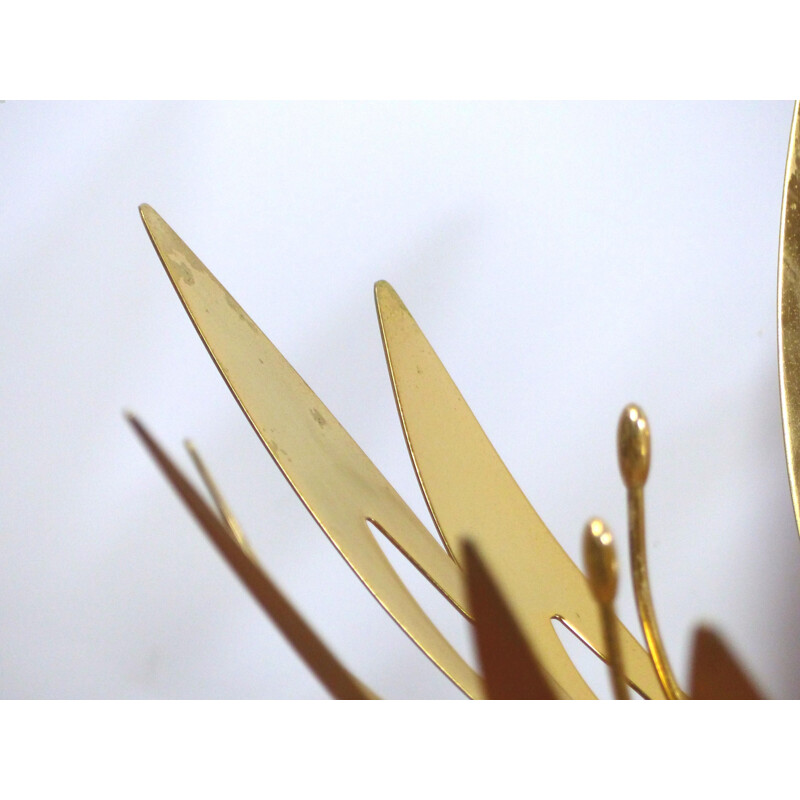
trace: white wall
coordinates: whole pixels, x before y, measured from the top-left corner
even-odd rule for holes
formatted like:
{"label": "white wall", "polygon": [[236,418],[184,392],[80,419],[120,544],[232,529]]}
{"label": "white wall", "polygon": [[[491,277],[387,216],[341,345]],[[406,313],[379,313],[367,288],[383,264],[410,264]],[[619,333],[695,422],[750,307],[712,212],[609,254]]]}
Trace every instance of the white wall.
{"label": "white wall", "polygon": [[[772,696],[800,696],[800,543],[793,518],[783,451],[777,376],[776,289],[780,204],[791,104],[19,104],[0,104],[0,240],[2,244],[2,455],[0,463],[0,696],[7,697],[324,697],[324,692],[213,551],[124,423],[122,409],[135,410],[188,469],[180,441],[190,435],[206,458],[271,573],[353,672],[387,697],[460,697],[378,607],[305,512],[266,454],[216,372],[165,276],[137,215],[139,202],[153,205],[246,308],[421,517],[427,520],[396,416],[373,308],[372,283],[387,278],[403,297],[523,489],[571,556],[580,559],[580,531],[589,515],[602,514],[619,534],[625,530],[624,499],[614,449],[617,414],[630,399],[641,403],[652,420],[654,455],[648,492],[649,562],[661,630],[678,674],[685,680],[691,630],[700,620],[715,624]],[[465,626],[411,570],[400,566],[433,614],[466,653],[471,647]],[[618,609],[624,621],[639,632],[626,567]],[[586,668],[599,693],[608,694],[605,672],[589,659]]]}

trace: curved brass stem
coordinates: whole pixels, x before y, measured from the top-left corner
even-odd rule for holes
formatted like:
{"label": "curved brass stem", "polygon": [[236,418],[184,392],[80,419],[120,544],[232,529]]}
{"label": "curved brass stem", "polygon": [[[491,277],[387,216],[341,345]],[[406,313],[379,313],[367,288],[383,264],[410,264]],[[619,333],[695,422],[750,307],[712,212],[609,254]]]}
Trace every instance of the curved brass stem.
{"label": "curved brass stem", "polygon": [[668,699],[687,699],[686,694],[680,689],[670,665],[660,635],[653,606],[647,567],[645,537],[644,488],[649,471],[650,459],[650,430],[646,416],[638,406],[632,404],[623,409],[618,428],[618,452],[620,471],[627,490],[627,500],[630,552],[634,590],[638,612],[652,661]]}

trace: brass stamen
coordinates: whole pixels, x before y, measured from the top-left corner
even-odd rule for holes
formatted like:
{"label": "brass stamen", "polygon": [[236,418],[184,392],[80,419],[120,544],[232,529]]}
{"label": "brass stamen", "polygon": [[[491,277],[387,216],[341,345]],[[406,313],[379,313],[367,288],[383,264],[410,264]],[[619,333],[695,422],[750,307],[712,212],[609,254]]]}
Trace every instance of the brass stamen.
{"label": "brass stamen", "polygon": [[670,666],[660,635],[653,606],[647,569],[645,536],[644,486],[648,476],[650,464],[650,430],[646,416],[638,406],[631,404],[624,409],[619,421],[617,442],[620,471],[627,490],[627,499],[630,551],[634,590],[639,615],[650,654],[664,691],[669,699],[686,699],[686,695],[679,687]]}
{"label": "brass stamen", "polygon": [[630,699],[623,666],[615,616],[614,603],[617,590],[617,580],[618,568],[612,533],[601,519],[592,519],[585,527],[583,540],[584,558],[588,579],[593,593],[600,607],[606,647],[607,659],[610,669],[615,699]]}

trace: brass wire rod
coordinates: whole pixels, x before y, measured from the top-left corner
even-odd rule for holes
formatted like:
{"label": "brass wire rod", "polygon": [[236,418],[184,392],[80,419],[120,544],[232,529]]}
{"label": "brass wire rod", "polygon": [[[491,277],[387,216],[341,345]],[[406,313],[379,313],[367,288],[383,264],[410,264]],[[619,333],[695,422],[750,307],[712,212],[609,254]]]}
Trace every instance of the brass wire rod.
{"label": "brass wire rod", "polygon": [[644,487],[648,476],[650,463],[650,433],[649,424],[643,411],[633,403],[623,410],[619,421],[617,435],[618,455],[620,471],[627,490],[627,504],[631,565],[634,590],[638,612],[652,661],[668,699],[687,699],[687,695],[680,688],[669,663],[658,628],[651,593],[647,567],[645,537]]}
{"label": "brass wire rod", "polygon": [[617,589],[618,566],[612,533],[601,519],[593,519],[585,526],[583,540],[584,558],[589,584],[600,608],[607,656],[615,699],[622,700],[630,699],[624,668],[617,629],[614,605]]}

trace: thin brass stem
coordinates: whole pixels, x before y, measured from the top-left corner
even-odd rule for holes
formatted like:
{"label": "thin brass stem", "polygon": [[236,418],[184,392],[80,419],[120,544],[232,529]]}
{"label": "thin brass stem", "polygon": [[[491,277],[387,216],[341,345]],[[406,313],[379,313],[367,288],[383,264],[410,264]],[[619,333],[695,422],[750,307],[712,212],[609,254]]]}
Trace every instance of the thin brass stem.
{"label": "thin brass stem", "polygon": [[601,613],[606,641],[606,645],[615,699],[620,700],[630,700],[628,687],[626,682],[617,632],[617,625],[613,603],[605,605],[601,604]]}
{"label": "thin brass stem", "polygon": [[189,439],[184,442],[187,451],[192,459],[199,474],[211,496],[223,521],[228,529],[232,537],[256,564],[258,560],[252,547],[243,532],[214,479],[194,445]]}
{"label": "thin brass stem", "polygon": [[[149,452],[211,541],[257,602],[276,625],[308,667],[336,699],[378,699],[375,694],[343,666],[273,582],[267,573],[233,535],[229,527],[220,519],[137,418],[127,413],[127,418]],[[210,473],[205,469],[205,476],[210,478]]]}
{"label": "thin brass stem", "polygon": [[687,699],[686,694],[680,689],[670,665],[661,638],[652,601],[646,556],[645,530],[644,488],[649,471],[650,459],[650,433],[648,421],[643,411],[635,405],[629,405],[623,410],[618,427],[618,451],[620,470],[627,489],[627,502],[630,552],[633,583],[638,612],[652,661],[668,699]]}
{"label": "thin brass stem", "polygon": [[601,519],[593,519],[584,528],[584,557],[590,586],[600,608],[606,651],[615,699],[622,700],[630,699],[623,664],[614,605],[617,588],[617,578],[618,568],[612,533]]}

